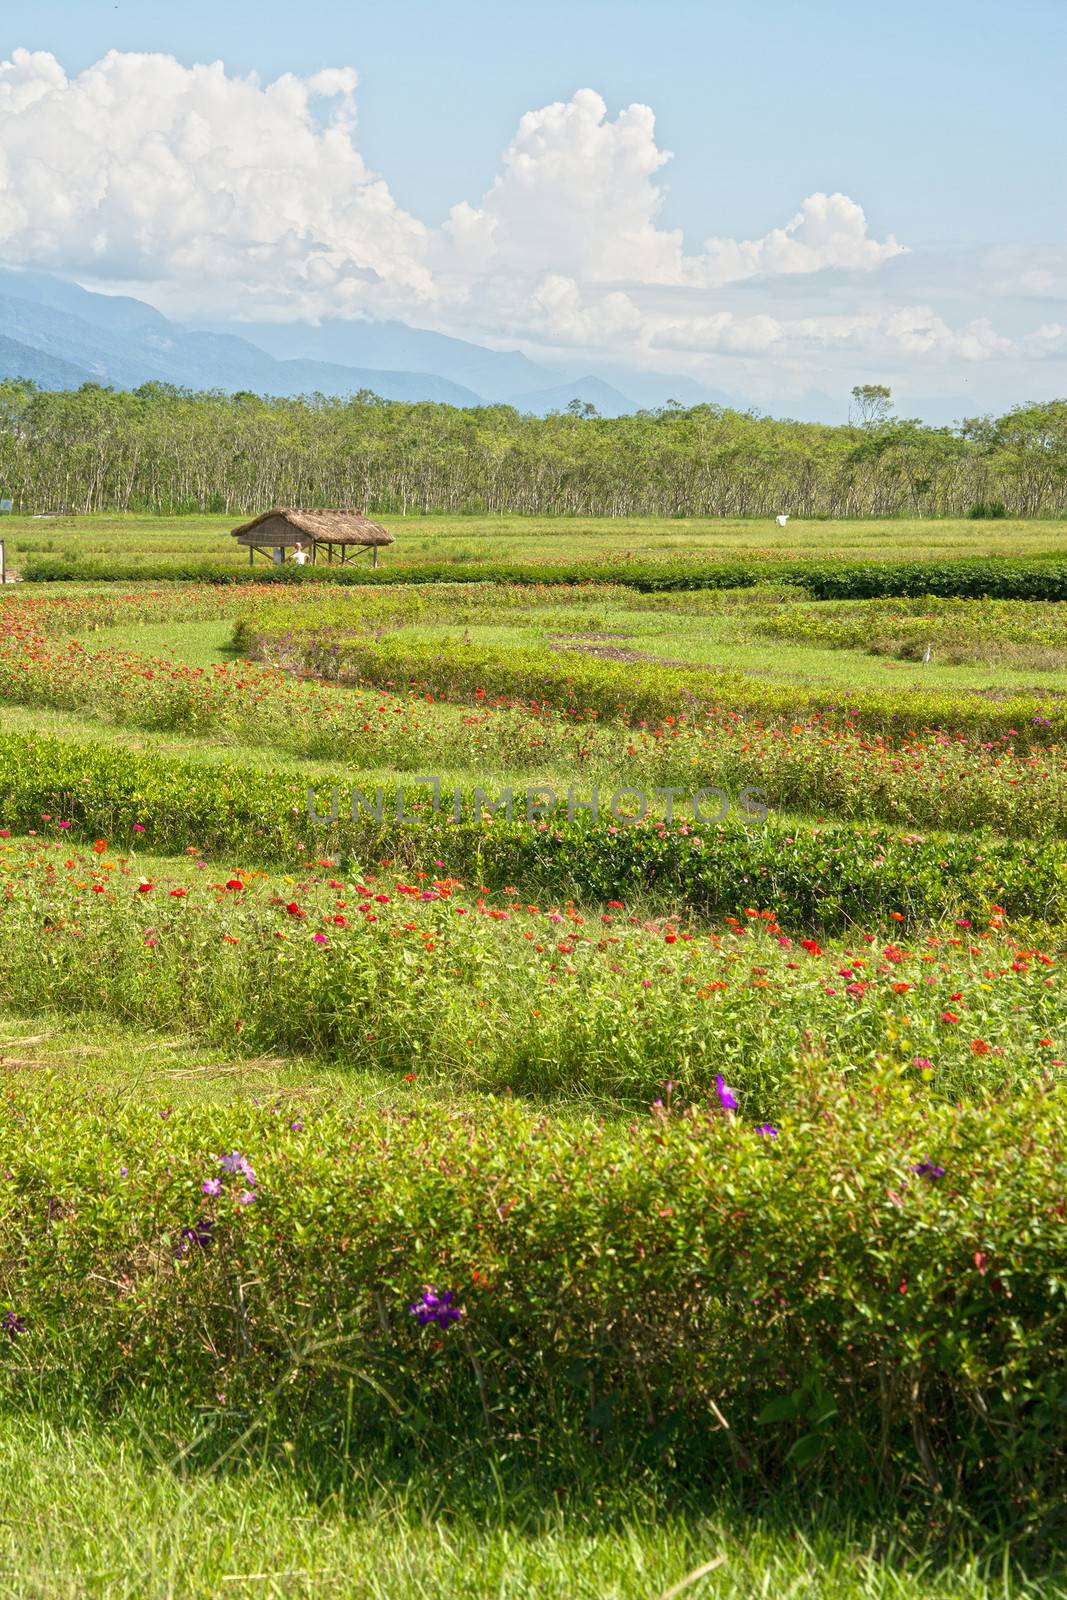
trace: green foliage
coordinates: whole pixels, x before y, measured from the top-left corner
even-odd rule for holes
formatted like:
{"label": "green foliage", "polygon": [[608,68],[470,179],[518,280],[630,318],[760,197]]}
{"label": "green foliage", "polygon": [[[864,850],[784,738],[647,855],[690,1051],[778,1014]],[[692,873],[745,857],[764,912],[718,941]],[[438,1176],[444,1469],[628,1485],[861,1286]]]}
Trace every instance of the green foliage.
{"label": "green foliage", "polygon": [[368,505],[378,510],[633,516],[770,516],[785,508],[794,516],[891,516],[916,509],[959,515],[977,501],[1002,500],[1013,515],[1062,514],[1067,500],[1067,401],[1025,407],[953,431],[887,417],[887,393],[872,385],[862,389],[864,428],[776,420],[713,406],[673,407],[613,419],[556,414],[539,419],[500,405],[466,410],[428,403],[381,402],[377,397],[285,399],[182,393],[151,385],[131,395],[88,386],[76,393],[32,391],[16,383],[0,383],[0,479],[21,510],[96,509],[248,512],[273,504]]}
{"label": "green foliage", "polygon": [[691,558],[679,559],[549,562],[474,561],[464,564],[426,562],[405,567],[394,560],[376,571],[366,566],[261,569],[250,575],[247,568],[213,562],[82,560],[68,556],[35,556],[23,562],[22,575],[26,582],[184,581],[208,584],[246,584],[249,580],[273,586],[330,585],[379,587],[441,582],[571,586],[592,583],[616,585],[647,593],[743,588],[761,584],[792,584],[818,600],[871,599],[899,596],[1050,601],[1067,601],[1067,563],[1055,557],[960,559],[936,562],[823,560],[812,558],[799,562],[768,560],[713,562]]}
{"label": "green foliage", "polygon": [[[850,1091],[831,1081],[807,1089],[773,1139],[716,1111],[659,1112],[628,1127],[558,1128],[514,1104],[488,1103],[476,1116],[443,1109],[344,1114],[276,1106],[153,1109],[25,1088],[10,1089],[0,1104],[6,1159],[0,1242],[3,1301],[26,1323],[0,1354],[0,1387],[9,1402],[47,1392],[81,1407],[112,1408],[133,1388],[166,1390],[252,1420],[269,1393],[277,1421],[292,1420],[334,1450],[390,1435],[417,1439],[440,1459],[480,1438],[484,1450],[503,1442],[550,1472],[591,1437],[606,1456],[705,1480],[712,1475],[782,1484],[804,1475],[829,1494],[938,1493],[1016,1527],[1062,1505],[1067,1454],[1062,1291],[1061,1096],[1042,1092],[967,1106],[921,1104],[881,1083]],[[428,1286],[453,1293],[462,1316],[449,1326],[420,1327],[408,1309]],[[231,1151],[248,1165],[231,1174],[219,1158]]]}
{"label": "green foliage", "polygon": [[[135,840],[135,823],[145,828],[144,842],[161,853],[181,853],[189,847],[250,863],[312,861],[319,855],[368,863],[391,857],[401,864],[420,864],[445,850],[450,871],[492,885],[520,884],[561,896],[626,899],[638,888],[650,889],[664,901],[706,912],[773,907],[780,921],[801,930],[831,928],[900,911],[910,922],[950,915],[984,917],[995,902],[1010,915],[1067,923],[1067,883],[1060,842],[1002,840],[975,832],[924,838],[883,828],[729,822],[698,826],[682,817],[671,825],[652,819],[638,826],[616,827],[605,819],[541,822],[496,817],[492,822],[475,822],[475,793],[463,796],[458,824],[447,810],[434,818],[427,788],[418,825],[398,820],[395,791],[383,794],[383,821],[360,806],[357,820],[345,813],[353,788],[343,772],[337,776],[343,800],[336,825],[317,827],[307,817],[309,786],[301,780],[245,765],[217,765],[45,738],[4,733],[0,745],[5,778],[4,821],[13,832],[37,828],[44,817],[71,823],[75,836]],[[329,816],[329,798],[322,783],[316,788],[318,814]],[[404,815],[416,815],[409,792]]]}
{"label": "green foliage", "polygon": [[342,627],[324,606],[313,615],[268,603],[240,615],[234,632],[235,647],[244,653],[345,684],[402,684],[415,693],[465,700],[495,698],[635,724],[740,713],[771,721],[817,718],[829,728],[855,728],[899,737],[919,729],[949,729],[974,737],[999,738],[1010,730],[1022,745],[1062,738],[1067,714],[1051,696],[1005,692],[995,697],[940,690],[843,689],[755,677],[748,673],[690,664],[605,659],[538,646],[497,646],[459,637],[425,639],[411,633],[388,634],[381,638],[353,637],[353,617]]}
{"label": "green foliage", "polygon": [[1003,501],[997,500],[991,502],[979,501],[972,504],[967,511],[967,516],[973,520],[1000,520],[1008,517],[1008,511]]}

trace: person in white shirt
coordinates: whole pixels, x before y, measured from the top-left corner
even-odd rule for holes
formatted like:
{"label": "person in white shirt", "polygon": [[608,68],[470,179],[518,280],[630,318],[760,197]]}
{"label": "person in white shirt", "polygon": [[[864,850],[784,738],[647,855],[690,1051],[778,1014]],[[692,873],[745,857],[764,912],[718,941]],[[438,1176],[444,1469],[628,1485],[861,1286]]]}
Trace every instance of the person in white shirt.
{"label": "person in white shirt", "polygon": [[293,553],[290,559],[297,564],[302,566],[307,563],[308,558],[307,554],[304,550],[301,543],[297,542],[294,548]]}

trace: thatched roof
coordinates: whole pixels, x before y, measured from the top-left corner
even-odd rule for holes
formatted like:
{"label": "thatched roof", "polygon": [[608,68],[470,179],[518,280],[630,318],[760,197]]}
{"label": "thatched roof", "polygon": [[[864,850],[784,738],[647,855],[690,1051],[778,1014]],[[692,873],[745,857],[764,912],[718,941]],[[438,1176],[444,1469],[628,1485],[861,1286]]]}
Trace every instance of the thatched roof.
{"label": "thatched roof", "polygon": [[[246,544],[256,543],[255,533],[262,523],[275,522],[275,527],[262,529],[263,544],[292,543],[306,539],[318,543],[369,547],[391,545],[395,539],[384,527],[355,510],[307,509],[276,507],[233,529],[232,534]],[[292,539],[282,540],[278,522],[285,524],[285,532],[291,531]]]}

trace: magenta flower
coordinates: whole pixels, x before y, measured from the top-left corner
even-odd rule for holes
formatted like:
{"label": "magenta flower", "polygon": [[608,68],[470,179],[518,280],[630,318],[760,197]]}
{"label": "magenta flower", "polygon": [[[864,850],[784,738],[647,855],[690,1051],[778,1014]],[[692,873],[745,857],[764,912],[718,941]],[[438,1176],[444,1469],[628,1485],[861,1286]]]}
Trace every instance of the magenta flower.
{"label": "magenta flower", "polygon": [[215,1197],[219,1195],[222,1189],[222,1184],[221,1179],[214,1177],[206,1179],[202,1182],[202,1192],[211,1197]]}
{"label": "magenta flower", "polygon": [[738,1108],[738,1103],[734,1090],[726,1084],[722,1074],[716,1074],[716,1086],[719,1099],[722,1109],[726,1112],[735,1112]]}

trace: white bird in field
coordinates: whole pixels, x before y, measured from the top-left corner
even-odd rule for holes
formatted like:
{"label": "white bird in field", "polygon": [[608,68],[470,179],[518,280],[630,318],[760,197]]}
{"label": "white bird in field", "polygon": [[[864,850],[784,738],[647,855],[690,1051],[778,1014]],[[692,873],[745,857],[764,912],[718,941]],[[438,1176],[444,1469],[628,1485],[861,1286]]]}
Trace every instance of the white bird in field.
{"label": "white bird in field", "polygon": [[776,518],[777,525],[784,528],[787,524],[789,520],[789,514],[778,514]]}
{"label": "white bird in field", "polygon": [[928,643],[925,649],[922,659],[924,665],[928,665],[931,659],[932,651],[931,645]]}

